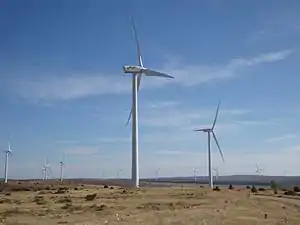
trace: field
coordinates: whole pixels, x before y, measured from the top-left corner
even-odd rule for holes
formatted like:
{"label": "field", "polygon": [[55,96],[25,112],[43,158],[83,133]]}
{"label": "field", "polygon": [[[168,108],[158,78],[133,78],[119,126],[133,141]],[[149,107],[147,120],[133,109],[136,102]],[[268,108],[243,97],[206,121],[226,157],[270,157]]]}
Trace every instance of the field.
{"label": "field", "polygon": [[69,182],[62,185],[57,182],[32,182],[17,182],[4,186],[2,183],[0,198],[0,224],[14,225],[27,224],[33,225],[42,224],[48,225],[57,224],[148,224],[178,224],[200,224],[213,225],[222,224],[226,225],[287,224],[300,224],[300,200],[297,196],[292,199],[286,198],[280,192],[275,196],[270,189],[253,195],[247,188],[229,190],[225,187],[218,191],[213,191],[206,188],[196,187],[143,187],[139,190],[129,189],[114,186],[106,188],[102,185],[82,184]]}

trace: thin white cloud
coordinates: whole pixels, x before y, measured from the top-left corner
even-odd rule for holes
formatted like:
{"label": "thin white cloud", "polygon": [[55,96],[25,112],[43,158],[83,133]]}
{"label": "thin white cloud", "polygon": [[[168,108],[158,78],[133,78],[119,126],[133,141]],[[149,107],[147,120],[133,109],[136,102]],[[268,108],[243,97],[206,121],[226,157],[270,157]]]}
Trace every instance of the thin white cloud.
{"label": "thin white cloud", "polygon": [[99,153],[99,149],[95,147],[76,147],[72,148],[64,149],[63,152],[67,155],[92,155],[97,154]]}
{"label": "thin white cloud", "polygon": [[59,140],[54,142],[57,144],[68,145],[78,144],[82,143],[80,141],[72,140]]}
{"label": "thin white cloud", "polygon": [[[22,97],[34,103],[40,103],[40,102],[48,104],[49,102],[75,99],[107,94],[118,94],[126,92],[130,92],[130,78],[117,75],[102,75],[98,74],[94,75],[86,75],[45,76],[40,76],[37,78],[31,77],[31,79],[25,80],[18,80],[12,83],[13,87],[12,90],[16,90]],[[163,66],[161,70],[173,75],[176,79],[175,80],[163,79],[151,77],[151,80],[148,76],[142,84],[142,88],[156,88],[164,86],[168,84],[177,84],[183,86],[192,86],[215,81],[236,77],[242,73],[244,69],[262,64],[276,62],[287,58],[294,50],[283,50],[276,52],[272,52],[259,55],[253,58],[243,59],[245,58],[237,58],[230,60],[228,64],[222,65],[214,65],[210,66],[204,65],[179,64],[170,62]]]}
{"label": "thin white cloud", "polygon": [[232,121],[232,123],[237,123],[235,124],[250,126],[265,125],[277,126],[278,124],[275,122],[271,121],[267,121],[251,120],[239,120],[241,121],[234,120],[236,121]]}
{"label": "thin white cloud", "polygon": [[[179,103],[178,102],[170,104],[167,101],[165,105],[164,102],[161,102],[152,107],[152,104],[145,106],[141,113],[142,118],[141,123],[143,126],[154,127],[168,127],[172,128],[176,127],[181,129],[185,129],[187,127],[196,126],[200,122],[204,120],[212,123],[215,112],[216,109],[188,108],[182,106],[178,107]],[[220,117],[226,118],[234,116],[235,117],[247,114],[251,112],[250,110],[234,108],[220,109]]]}
{"label": "thin white cloud", "polygon": [[129,136],[128,138],[122,137],[107,137],[103,138],[102,137],[98,138],[95,138],[96,143],[97,142],[104,143],[109,143],[124,142],[130,142],[131,140]]}
{"label": "thin white cloud", "polygon": [[294,134],[286,134],[278,137],[274,137],[266,140],[266,142],[271,143],[275,143],[288,140],[295,139],[298,137]]}

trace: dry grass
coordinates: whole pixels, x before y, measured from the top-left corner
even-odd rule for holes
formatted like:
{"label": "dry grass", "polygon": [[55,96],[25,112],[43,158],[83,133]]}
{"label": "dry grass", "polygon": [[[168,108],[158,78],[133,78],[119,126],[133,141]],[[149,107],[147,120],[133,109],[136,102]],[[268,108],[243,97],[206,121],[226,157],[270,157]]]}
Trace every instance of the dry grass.
{"label": "dry grass", "polygon": [[[43,184],[36,184],[34,189],[30,190],[17,190],[13,191],[7,187],[0,193],[0,224],[28,224],[32,225],[41,224],[49,225],[56,224],[141,224],[149,225],[182,224],[195,224],[216,225],[220,224],[229,225],[253,225],[262,224],[266,225],[287,224],[300,224],[300,200],[284,198],[282,194],[273,195],[271,190],[262,191],[259,196],[252,194],[247,189],[235,190],[221,189],[221,191],[213,191],[203,188],[183,188],[177,187],[169,188],[142,188],[139,190],[126,190],[116,187],[114,189],[104,188],[100,186],[67,184],[63,187],[56,184],[51,184],[49,188]],[[12,195],[4,195],[9,191]],[[93,195],[94,199],[87,197]]]}

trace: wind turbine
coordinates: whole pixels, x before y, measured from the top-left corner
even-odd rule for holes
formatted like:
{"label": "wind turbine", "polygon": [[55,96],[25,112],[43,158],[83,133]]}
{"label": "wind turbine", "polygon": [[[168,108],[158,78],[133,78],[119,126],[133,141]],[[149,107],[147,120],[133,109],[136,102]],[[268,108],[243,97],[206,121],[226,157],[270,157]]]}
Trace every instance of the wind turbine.
{"label": "wind turbine", "polygon": [[215,171],[215,180],[217,180],[219,175],[219,172],[217,168],[213,168],[213,171]]}
{"label": "wind turbine", "polygon": [[195,183],[197,178],[196,174],[198,170],[198,168],[196,166],[193,170],[194,181]]}
{"label": "wind turbine", "polygon": [[139,153],[138,146],[138,93],[141,81],[143,75],[148,76],[162,77],[169,78],[175,78],[171,76],[154,70],[152,70],[147,68],[143,65],[141,52],[139,44],[136,30],[133,18],[131,18],[132,26],[133,31],[135,39],[138,55],[138,60],[139,64],[135,66],[129,65],[124,65],[123,68],[124,73],[128,73],[132,74],[132,108],[127,121],[126,126],[127,126],[132,116],[133,117],[132,122],[132,162],[131,175],[132,185],[139,189],[139,162],[138,151]]}
{"label": "wind turbine", "polygon": [[118,180],[120,176],[120,172],[124,171],[122,169],[118,169],[117,174],[117,176]]}
{"label": "wind turbine", "polygon": [[5,152],[5,176],[4,183],[7,183],[8,179],[8,157],[11,156],[12,156],[12,151],[10,146],[10,142],[9,140],[8,146],[8,150],[3,151]]}
{"label": "wind turbine", "polygon": [[256,169],[256,173],[259,174],[261,174],[263,171],[264,170],[257,165],[259,164],[255,164]]}
{"label": "wind turbine", "polygon": [[60,163],[60,179],[61,183],[63,180],[64,172],[63,174],[65,165],[64,159],[65,161],[65,156],[63,156],[62,160],[58,163]]}
{"label": "wind turbine", "polygon": [[197,129],[193,131],[201,131],[207,133],[208,137],[208,163],[209,181],[209,185],[212,189],[213,187],[213,181],[212,170],[211,153],[211,133],[216,144],[220,154],[223,162],[225,162],[223,154],[219,144],[215,133],[214,130],[216,123],[218,115],[220,104],[220,100],[217,107],[217,109],[213,123],[213,124],[211,128]]}
{"label": "wind turbine", "polygon": [[50,166],[47,161],[47,158],[45,158],[44,167],[42,168],[43,174],[43,180],[48,180],[48,173],[51,171]]}
{"label": "wind turbine", "polygon": [[155,172],[156,180],[157,182],[159,178],[159,174],[160,168],[157,168]]}

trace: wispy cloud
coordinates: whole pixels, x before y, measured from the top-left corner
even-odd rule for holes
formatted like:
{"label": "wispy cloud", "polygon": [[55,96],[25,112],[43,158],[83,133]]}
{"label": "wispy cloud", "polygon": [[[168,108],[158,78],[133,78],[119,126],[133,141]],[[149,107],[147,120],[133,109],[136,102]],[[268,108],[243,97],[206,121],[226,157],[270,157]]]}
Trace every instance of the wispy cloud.
{"label": "wispy cloud", "polygon": [[[181,103],[176,102],[172,103],[166,102],[164,105],[164,102],[161,102],[152,107],[152,104],[145,106],[141,113],[142,118],[141,123],[143,126],[154,127],[167,127],[172,128],[176,127],[179,129],[183,130],[187,127],[195,126],[200,123],[204,121],[208,121],[212,123],[216,108],[209,109],[207,108],[188,108],[183,106],[179,107],[177,106]],[[220,117],[229,118],[233,116],[237,117],[238,116],[247,114],[252,111],[246,109],[230,108],[220,109]]]}
{"label": "wispy cloud", "polygon": [[[129,77],[124,77],[116,75],[86,75],[45,76],[31,77],[31,79],[25,80],[24,79],[13,82],[14,88],[11,90],[16,90],[22,97],[34,103],[44,102],[45,103],[61,100],[67,100],[83,98],[90,96],[109,94],[118,94],[126,92],[130,92],[130,79],[125,79]],[[170,62],[164,65],[161,70],[172,74],[176,79],[174,80],[150,78],[142,84],[142,88],[148,88],[148,89],[161,87],[170,84],[175,84],[183,86],[192,86],[201,84],[235,77],[242,73],[244,69],[266,63],[271,63],[285,59],[294,51],[292,50],[282,50],[282,51],[266,53],[259,55],[255,57],[246,59],[242,58],[234,58],[224,65],[214,65],[210,66],[194,64],[196,65],[175,63]]]}
{"label": "wispy cloud", "polygon": [[68,145],[78,144],[82,143],[80,141],[72,140],[59,140],[54,142],[57,144]]}
{"label": "wispy cloud", "polygon": [[280,136],[267,139],[266,142],[271,143],[275,143],[292,139],[296,139],[298,137],[294,134],[287,134]]}
{"label": "wispy cloud", "polygon": [[67,155],[91,155],[99,153],[99,149],[94,147],[76,147],[72,148],[64,149],[63,152]]}

